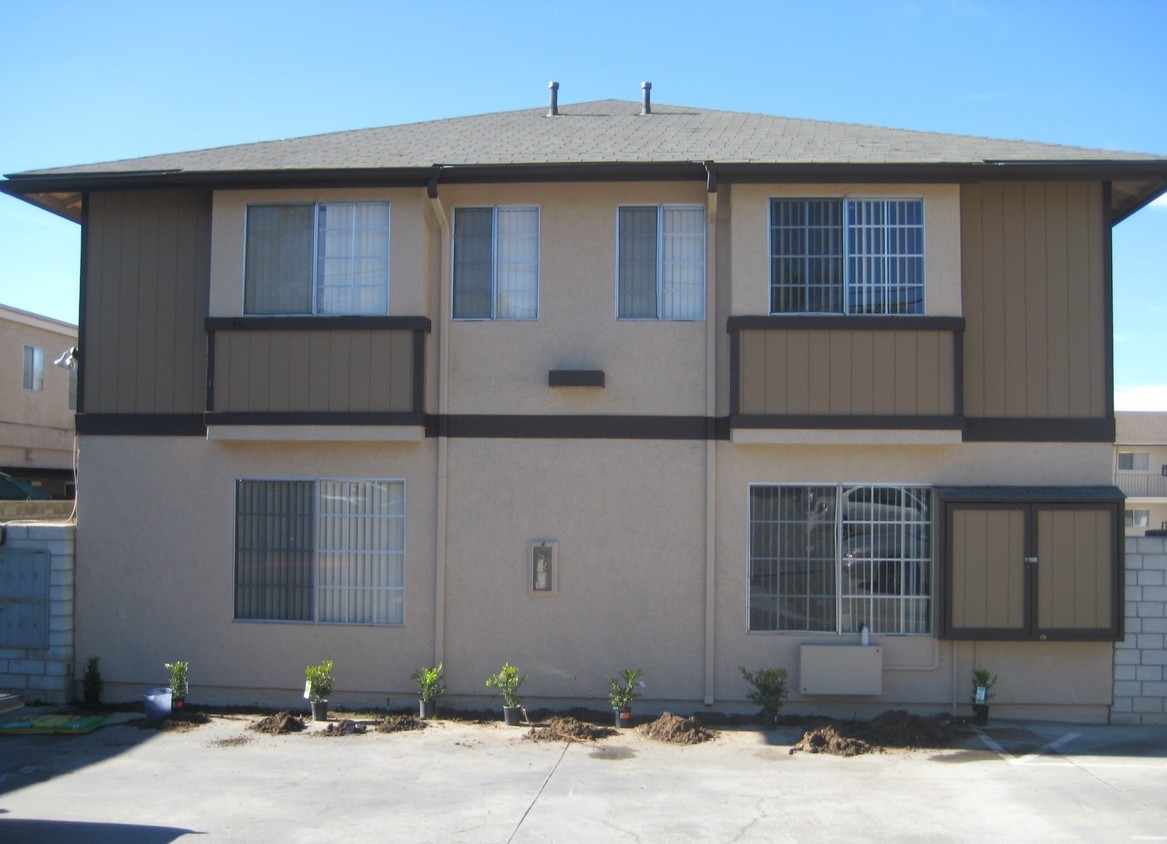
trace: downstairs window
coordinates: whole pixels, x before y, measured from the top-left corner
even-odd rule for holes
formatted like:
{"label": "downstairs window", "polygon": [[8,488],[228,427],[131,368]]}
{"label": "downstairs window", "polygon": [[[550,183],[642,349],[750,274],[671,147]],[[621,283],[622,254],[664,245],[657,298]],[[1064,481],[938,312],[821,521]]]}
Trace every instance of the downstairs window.
{"label": "downstairs window", "polygon": [[750,490],[749,631],[852,633],[865,624],[873,633],[926,634],[931,631],[932,606],[931,491],[928,487],[862,485],[754,485]]}
{"label": "downstairs window", "polygon": [[235,620],[299,621],[321,623],[398,625],[403,623],[405,483],[399,480],[240,480],[236,482],[235,521]]}

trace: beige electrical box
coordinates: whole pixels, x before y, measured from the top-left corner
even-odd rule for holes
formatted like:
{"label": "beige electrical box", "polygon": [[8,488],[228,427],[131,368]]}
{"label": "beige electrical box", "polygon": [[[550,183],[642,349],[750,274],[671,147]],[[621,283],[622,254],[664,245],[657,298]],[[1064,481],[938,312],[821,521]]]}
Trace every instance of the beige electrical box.
{"label": "beige electrical box", "polygon": [[878,695],[882,693],[882,646],[812,644],[800,646],[799,686],[801,694],[814,695]]}

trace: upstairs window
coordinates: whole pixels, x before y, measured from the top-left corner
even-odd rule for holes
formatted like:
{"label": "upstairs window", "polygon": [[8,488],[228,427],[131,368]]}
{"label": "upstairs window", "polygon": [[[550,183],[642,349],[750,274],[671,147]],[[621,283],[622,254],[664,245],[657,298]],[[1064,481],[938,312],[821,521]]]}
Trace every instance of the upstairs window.
{"label": "upstairs window", "polygon": [[255,205],[247,207],[246,229],[245,286],[244,313],[254,315],[387,315],[389,290],[389,236],[390,210],[388,202]]}
{"label": "upstairs window", "polygon": [[39,347],[23,346],[23,389],[39,392],[44,390],[44,350]]}
{"label": "upstairs window", "polygon": [[453,257],[453,319],[480,320],[535,320],[538,316],[539,248],[539,211],[533,207],[489,207],[485,208],[455,208],[454,215]]}
{"label": "upstairs window", "polygon": [[617,315],[619,319],[700,320],[704,318],[705,282],[705,209],[700,206],[631,206],[618,209],[618,292]]}
{"label": "upstairs window", "polygon": [[924,216],[923,199],[826,199],[772,199],[770,207],[770,313],[775,314],[854,314],[891,315],[924,313]]}
{"label": "upstairs window", "polygon": [[1120,471],[1142,471],[1144,472],[1149,470],[1149,452],[1120,452],[1118,454],[1118,462],[1117,469]]}

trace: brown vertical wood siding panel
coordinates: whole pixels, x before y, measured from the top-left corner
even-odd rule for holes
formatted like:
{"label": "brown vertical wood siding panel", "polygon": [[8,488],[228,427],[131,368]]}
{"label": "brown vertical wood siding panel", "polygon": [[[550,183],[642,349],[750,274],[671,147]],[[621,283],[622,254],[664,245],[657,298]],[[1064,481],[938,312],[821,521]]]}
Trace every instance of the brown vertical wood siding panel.
{"label": "brown vertical wood siding panel", "polygon": [[414,329],[354,330],[304,329],[291,331],[234,329],[215,331],[214,409],[216,413],[377,412],[420,412],[414,405]]}
{"label": "brown vertical wood siding panel", "polygon": [[1109,566],[1099,564],[1099,560],[1109,560],[1111,553],[1109,546],[1112,534],[1111,512],[1096,510],[1043,510],[1038,513],[1038,627],[1044,631],[1106,628],[1112,624],[1110,608],[1112,603]]}
{"label": "brown vertical wood siding panel", "polygon": [[738,393],[740,414],[762,416],[953,416],[956,411],[956,333],[941,330],[781,329],[744,329],[736,332],[739,351]]}
{"label": "brown vertical wood siding panel", "polygon": [[962,186],[961,200],[963,308],[966,320],[964,405],[966,416],[988,418],[1105,418],[1107,414],[1107,300],[1105,258],[1108,233],[1104,227],[1103,184],[1087,182],[986,182]]}
{"label": "brown vertical wood siding panel", "polygon": [[89,194],[85,295],[88,347],[85,351],[87,413],[150,414],[180,414],[202,412],[206,389],[206,335],[201,326],[206,316],[209,280],[211,194],[191,191],[126,191]]}
{"label": "brown vertical wood siding panel", "polygon": [[1023,630],[1025,625],[1025,594],[1022,561],[1024,554],[1024,511],[1009,509],[959,509],[952,516],[952,623],[954,627],[972,629]]}

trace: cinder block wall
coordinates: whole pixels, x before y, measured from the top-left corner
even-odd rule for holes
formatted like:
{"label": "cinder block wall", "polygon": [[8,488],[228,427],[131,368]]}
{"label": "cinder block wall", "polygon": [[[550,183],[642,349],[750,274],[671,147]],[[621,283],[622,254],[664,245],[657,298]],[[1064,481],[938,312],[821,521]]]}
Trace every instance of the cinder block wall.
{"label": "cinder block wall", "polygon": [[74,618],[74,570],[75,524],[8,524],[6,543],[0,551],[45,551],[49,556],[49,631],[47,648],[6,647],[0,641],[0,689],[20,694],[28,702],[67,703],[73,698]]}
{"label": "cinder block wall", "polygon": [[1115,644],[1114,690],[1110,716],[1111,723],[1122,724],[1167,725],[1167,537],[1130,537],[1126,539],[1125,639]]}

